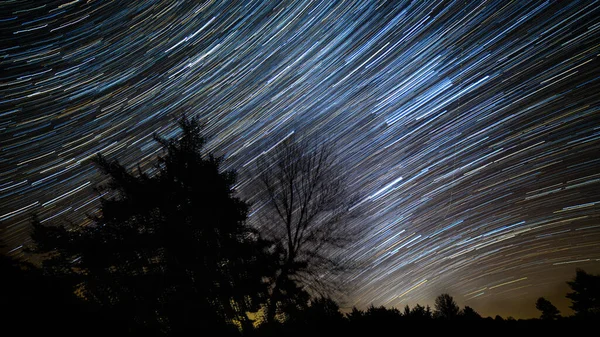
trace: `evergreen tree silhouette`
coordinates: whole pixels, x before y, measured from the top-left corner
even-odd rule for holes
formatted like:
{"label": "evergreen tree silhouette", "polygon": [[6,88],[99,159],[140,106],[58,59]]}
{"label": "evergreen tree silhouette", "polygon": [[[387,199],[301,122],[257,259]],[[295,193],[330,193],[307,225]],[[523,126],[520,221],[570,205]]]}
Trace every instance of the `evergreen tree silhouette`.
{"label": "evergreen tree silhouette", "polygon": [[540,297],[536,302],[536,308],[541,311],[541,316],[540,318],[544,320],[555,320],[559,318],[560,316],[560,312],[551,302],[547,300],[543,297]]}
{"label": "evergreen tree silhouette", "polygon": [[432,315],[429,306],[425,307],[422,306],[418,304],[416,304],[410,311],[409,315],[412,320],[419,321],[427,320],[432,318]]}
{"label": "evergreen tree silhouette", "polygon": [[574,280],[567,282],[572,291],[565,296],[573,301],[571,307],[574,311],[576,316],[582,318],[592,318],[596,319],[600,318],[600,275],[589,274],[581,269],[577,269]]}
{"label": "evergreen tree silhouette", "polygon": [[471,321],[475,320],[479,320],[482,318],[480,314],[475,311],[474,309],[469,306],[465,306],[463,310],[461,312],[461,317],[462,319]]}
{"label": "evergreen tree silhouette", "polygon": [[359,321],[363,319],[365,314],[365,312],[355,307],[353,307],[350,313],[346,314],[346,318],[351,322]]}
{"label": "evergreen tree silhouette", "polygon": [[174,139],[155,138],[164,149],[152,175],[142,172],[139,165],[136,174],[130,172],[122,165],[98,155],[95,163],[111,180],[102,189],[109,196],[102,199],[99,215],[93,218],[93,224],[83,227],[42,226],[39,222],[35,223],[32,237],[37,244],[37,253],[51,253],[51,258],[46,261],[45,268],[56,274],[75,273],[81,277],[80,295],[128,322],[130,334],[158,333],[170,335],[207,331],[223,334],[236,332],[233,321],[247,328],[252,326],[246,312],[256,311],[266,298],[267,286],[263,279],[271,274],[271,256],[267,249],[270,245],[260,238],[257,232],[245,224],[249,205],[234,196],[235,171],[221,171],[222,159],[203,152],[204,139],[201,135],[202,124],[196,119],[181,118],[181,137]]}
{"label": "evergreen tree silhouette", "polygon": [[325,297],[313,298],[305,315],[307,324],[310,328],[309,330],[318,335],[324,335],[329,336],[333,335],[341,329],[344,322],[343,314],[339,310],[339,306],[335,301],[330,298]]}

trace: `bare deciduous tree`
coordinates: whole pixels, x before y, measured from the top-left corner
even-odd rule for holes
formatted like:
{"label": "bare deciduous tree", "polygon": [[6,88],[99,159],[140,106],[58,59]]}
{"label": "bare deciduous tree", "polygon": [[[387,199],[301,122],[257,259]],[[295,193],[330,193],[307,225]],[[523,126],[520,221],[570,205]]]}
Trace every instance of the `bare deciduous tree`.
{"label": "bare deciduous tree", "polygon": [[281,258],[279,272],[274,278],[269,306],[267,312],[267,320],[273,320],[279,302],[283,300],[282,295],[290,291],[284,288],[298,286],[322,293],[330,290],[331,283],[322,280],[323,273],[339,271],[343,268],[331,254],[334,249],[344,247],[351,238],[347,225],[346,219],[351,201],[347,192],[345,179],[331,145],[318,144],[313,146],[309,141],[287,138],[267,155],[262,156],[258,161],[259,178],[263,199],[269,207],[268,227],[271,232],[272,239],[277,243]]}

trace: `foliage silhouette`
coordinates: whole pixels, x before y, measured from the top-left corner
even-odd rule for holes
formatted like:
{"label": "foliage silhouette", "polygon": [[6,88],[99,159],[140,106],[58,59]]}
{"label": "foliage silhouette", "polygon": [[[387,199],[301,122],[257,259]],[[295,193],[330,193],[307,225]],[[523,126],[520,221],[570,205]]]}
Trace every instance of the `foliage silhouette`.
{"label": "foliage silhouette", "polygon": [[364,311],[357,309],[359,308],[353,307],[350,313],[347,313],[346,316],[347,319],[352,322],[357,321],[359,321],[363,319],[365,315]]}
{"label": "foliage silhouette", "polygon": [[100,320],[106,318],[94,307],[85,304],[83,300],[75,295],[65,279],[44,275],[42,270],[31,263],[2,254],[0,258],[0,274],[2,278],[2,286],[0,292],[0,301],[3,310],[2,323],[2,330],[17,332],[22,335],[58,334],[62,336],[80,336],[84,330],[88,336],[96,336],[107,335],[119,324],[114,320],[111,327],[101,324]]}
{"label": "foliage silhouette", "polygon": [[179,139],[166,139],[155,136],[164,151],[157,164],[153,176],[141,171],[140,165],[135,175],[115,161],[110,161],[99,155],[94,163],[111,179],[103,189],[109,197],[102,199],[100,213],[89,226],[72,228],[45,226],[35,222],[32,237],[37,244],[37,252],[51,254],[43,266],[55,275],[77,274],[81,281],[79,288],[82,297],[119,316],[128,318],[129,332],[133,334],[157,333],[175,335],[209,330],[224,334],[237,332],[232,322],[237,322],[247,329],[253,325],[246,313],[257,310],[266,297],[267,283],[263,279],[270,275],[273,258],[268,251],[269,243],[259,237],[258,233],[245,224],[249,205],[234,196],[235,171],[220,172],[221,159],[203,152],[204,139],[201,135],[201,123],[196,119],[182,118],[179,124],[182,132]]}
{"label": "foliage silhouette", "polygon": [[[343,247],[350,239],[344,219],[349,214],[348,210],[351,201],[346,192],[346,185],[334,155],[333,147],[325,145],[312,146],[308,141],[298,141],[292,137],[285,140],[268,155],[260,156],[257,166],[261,194],[266,203],[271,209],[270,225],[273,239],[277,244],[280,259],[278,273],[272,280],[271,294],[267,314],[267,321],[273,321],[286,292],[311,289],[321,294],[329,294],[331,284],[323,281],[322,274],[336,272],[342,270],[341,264],[328,253],[330,249]],[[301,287],[296,288],[289,280]]]}
{"label": "foliage silhouette", "polygon": [[460,316],[462,319],[472,321],[479,320],[482,318],[480,314],[475,311],[474,309],[469,306],[465,306],[463,310],[461,312]]}
{"label": "foliage silhouette", "polygon": [[372,305],[365,311],[365,317],[371,320],[396,320],[402,316],[399,310],[395,308],[388,309],[383,306],[376,307]]}
{"label": "foliage silhouette", "polygon": [[596,319],[600,318],[600,275],[589,274],[583,270],[577,268],[574,280],[567,283],[573,291],[565,296],[573,301],[571,307],[574,311],[576,316],[582,318],[589,318]]}
{"label": "foliage silhouette", "polygon": [[[566,296],[571,300],[575,316],[559,319],[559,310],[542,296],[536,303],[542,319],[518,320],[499,316],[483,318],[471,307],[465,306],[462,312],[450,294],[442,294],[435,299],[435,312],[418,304],[412,308],[406,305],[402,313],[397,309],[371,306],[364,311],[356,308],[344,316],[335,301],[327,297],[311,297],[307,286],[321,285],[315,275],[341,266],[328,256],[329,249],[342,247],[347,240],[343,219],[347,214],[348,199],[330,148],[322,147],[312,150],[306,143],[285,141],[273,157],[262,159],[260,166],[265,169],[261,177],[269,203],[274,208],[280,229],[269,242],[245,223],[249,205],[234,196],[235,172],[221,170],[221,159],[203,152],[204,141],[198,119],[180,120],[181,137],[169,140],[154,136],[164,150],[154,169],[144,172],[139,164],[136,174],[116,162],[100,156],[94,161],[110,181],[100,189],[104,194],[99,212],[87,226],[63,226],[43,225],[34,217],[32,238],[35,244],[32,251],[45,257],[42,268],[0,255],[0,269],[4,284],[1,295],[3,308],[9,308],[9,314],[4,316],[8,325],[26,335],[55,332],[64,335],[187,335],[209,332],[214,335],[239,335],[240,329],[246,336],[311,336],[386,333],[401,326],[447,329],[453,323],[490,328],[527,327],[539,332],[540,327],[577,327],[596,322],[600,314],[600,276],[577,270],[575,280],[567,282],[573,291]],[[266,309],[267,323],[256,328],[248,313]]]}
{"label": "foliage silhouette", "polygon": [[435,301],[435,306],[434,317],[441,319],[448,320],[452,320],[458,317],[460,312],[460,309],[454,300],[453,297],[445,293],[438,296]]}
{"label": "foliage silhouette", "polygon": [[322,333],[326,335],[332,335],[344,322],[343,316],[339,310],[338,304],[330,298],[320,297],[311,300],[310,306],[302,314],[297,321],[307,327],[308,327],[307,332],[318,333]]}
{"label": "foliage silhouette", "polygon": [[416,304],[412,309],[407,305],[405,306],[403,314],[403,318],[408,321],[416,321],[420,322],[432,319],[432,313],[430,307],[427,305],[426,307]]}
{"label": "foliage silhouette", "polygon": [[544,320],[555,320],[559,318],[560,318],[560,312],[551,302],[547,300],[543,297],[540,297],[536,302],[536,309],[540,310],[541,312],[541,316],[540,318]]}
{"label": "foliage silhouette", "polygon": [[334,300],[324,297],[318,297],[310,300],[310,303],[305,307],[296,311],[285,320],[280,322],[276,321],[261,325],[257,331],[257,335],[262,336],[328,336],[337,335],[341,332],[346,331],[347,321],[339,310],[339,306]]}

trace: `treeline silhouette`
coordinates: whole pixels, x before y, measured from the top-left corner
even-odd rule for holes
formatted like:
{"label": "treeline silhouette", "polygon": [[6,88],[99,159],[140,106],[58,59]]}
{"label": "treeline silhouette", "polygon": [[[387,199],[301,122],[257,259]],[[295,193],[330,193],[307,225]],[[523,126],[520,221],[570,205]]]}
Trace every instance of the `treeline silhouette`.
{"label": "treeline silhouette", "polygon": [[386,333],[410,326],[425,329],[460,325],[489,327],[577,325],[600,319],[600,277],[578,270],[573,281],[567,282],[573,291],[566,296],[573,301],[574,316],[564,318],[553,304],[541,297],[535,304],[541,312],[541,319],[523,320],[482,318],[471,306],[460,309],[450,294],[439,295],[433,308],[419,305],[398,309],[373,306],[343,314],[335,301],[327,296],[328,285],[322,285],[313,277],[325,268],[339,268],[339,264],[323,253],[330,247],[343,247],[342,220],[348,204],[342,180],[336,178],[337,169],[330,148],[322,147],[315,151],[293,142],[283,142],[270,159],[259,161],[266,204],[272,206],[276,225],[269,236],[246,224],[250,205],[235,196],[236,172],[221,170],[222,159],[204,151],[205,139],[201,136],[202,124],[196,119],[181,118],[181,136],[173,139],[155,138],[164,149],[155,166],[145,171],[139,165],[133,173],[117,162],[98,155],[94,162],[109,179],[108,185],[97,187],[103,195],[100,208],[87,225],[42,224],[34,215],[32,222],[32,244],[25,251],[33,260],[40,259],[39,265],[3,255],[0,260],[2,280],[2,328],[25,336],[43,334],[103,336],[110,335],[170,336],[193,335],[228,336],[294,336]]}

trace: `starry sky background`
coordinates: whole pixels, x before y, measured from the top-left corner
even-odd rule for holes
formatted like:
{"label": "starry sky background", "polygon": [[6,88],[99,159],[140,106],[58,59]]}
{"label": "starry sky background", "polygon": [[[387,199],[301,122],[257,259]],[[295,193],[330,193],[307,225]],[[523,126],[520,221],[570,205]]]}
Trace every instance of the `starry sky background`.
{"label": "starry sky background", "polygon": [[[88,159],[99,152],[130,166],[138,162],[149,168],[159,150],[151,135],[156,132],[166,137],[178,135],[174,118],[182,113],[200,116],[207,122],[208,150],[226,157],[225,166],[240,171],[239,193],[260,211],[260,203],[251,193],[253,161],[292,133],[334,142],[351,190],[361,197],[353,208],[360,214],[350,225],[366,233],[342,254],[360,267],[342,278],[349,290],[342,307],[377,305],[394,306],[429,304],[442,292],[450,292],[461,306],[469,305],[484,315],[538,317],[534,302],[543,295],[568,314],[565,281],[573,279],[577,267],[593,273],[600,273],[600,18],[598,1],[425,1],[403,2],[264,1],[218,2],[182,1],[2,1],[0,5],[0,229],[6,250],[17,255],[28,242],[30,213],[36,212],[44,223],[87,222],[85,214],[95,211],[99,197],[93,190],[101,176]],[[257,223],[256,211],[249,220]]]}

